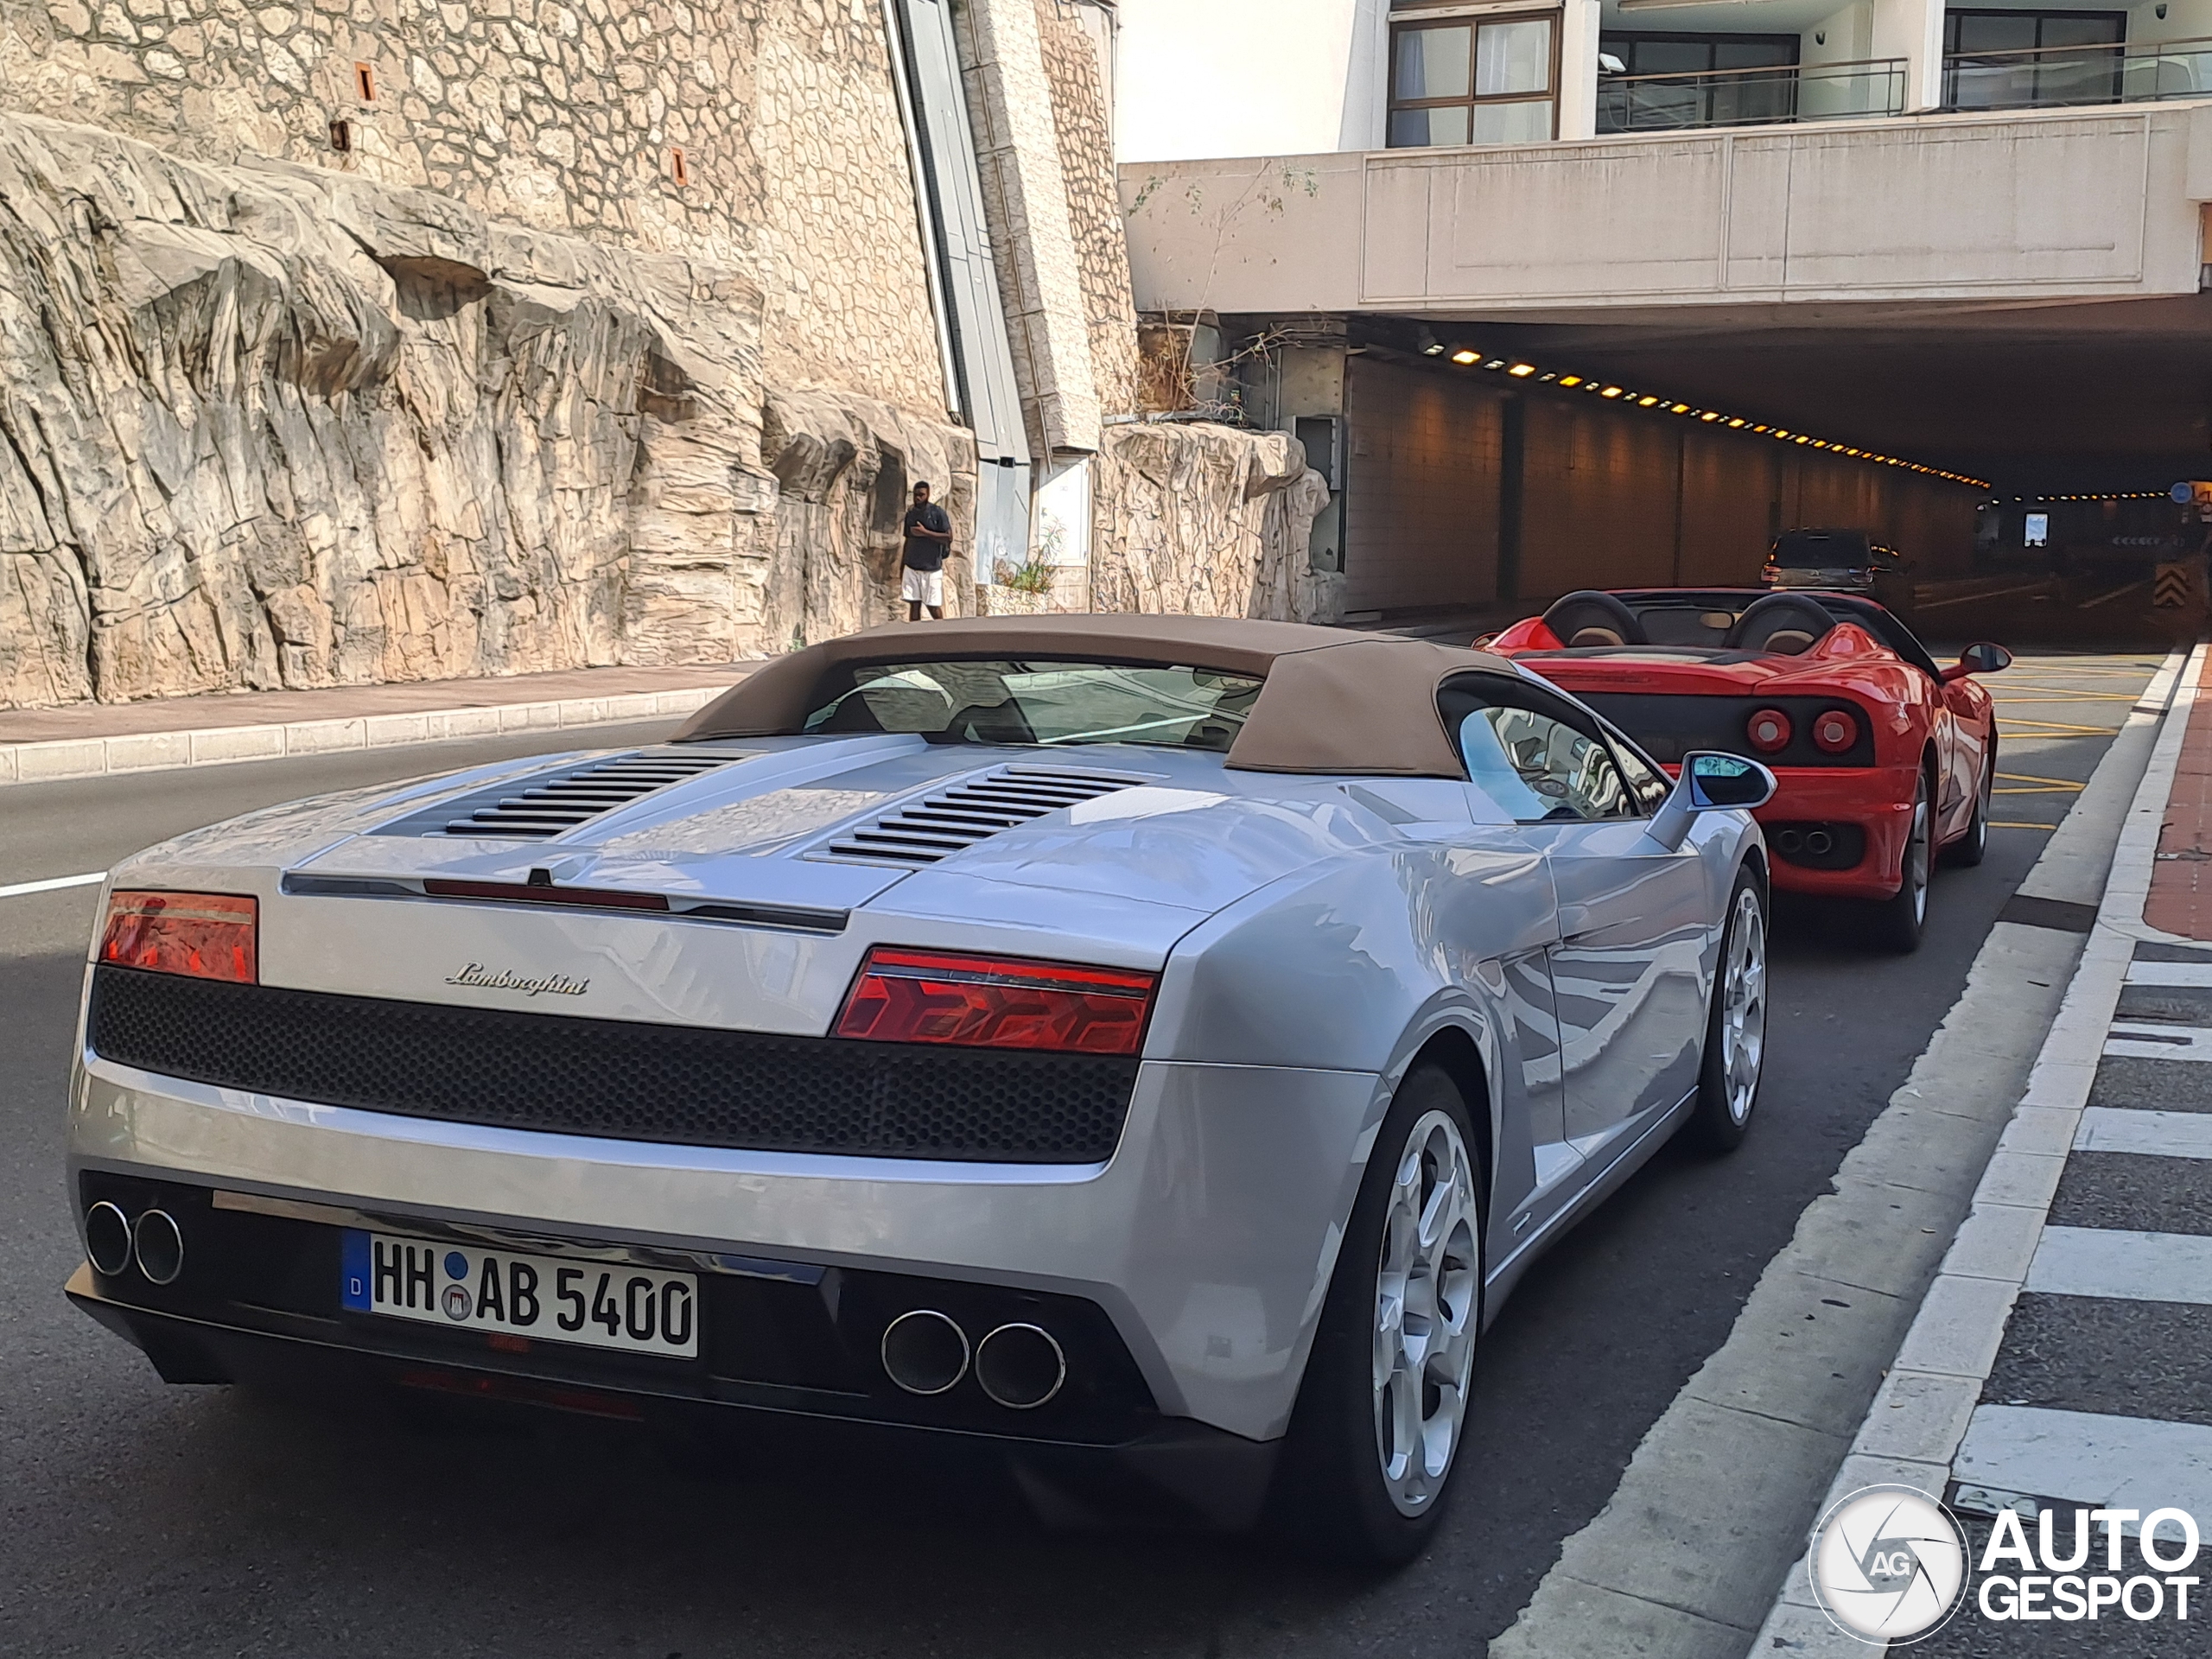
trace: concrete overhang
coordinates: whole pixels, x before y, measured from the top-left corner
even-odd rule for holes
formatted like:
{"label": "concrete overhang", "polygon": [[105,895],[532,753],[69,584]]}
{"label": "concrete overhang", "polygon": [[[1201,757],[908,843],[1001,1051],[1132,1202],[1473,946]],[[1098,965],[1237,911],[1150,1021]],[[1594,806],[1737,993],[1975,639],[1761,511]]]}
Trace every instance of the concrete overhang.
{"label": "concrete overhang", "polygon": [[1862,307],[1928,313],[2195,295],[2205,258],[2202,204],[2212,199],[2212,100],[1645,135],[1525,146],[1394,150],[1125,165],[1121,174],[1137,303],[1141,309],[1258,314],[1319,313],[1620,324],[1740,308],[1747,321],[1817,305],[1834,321]]}

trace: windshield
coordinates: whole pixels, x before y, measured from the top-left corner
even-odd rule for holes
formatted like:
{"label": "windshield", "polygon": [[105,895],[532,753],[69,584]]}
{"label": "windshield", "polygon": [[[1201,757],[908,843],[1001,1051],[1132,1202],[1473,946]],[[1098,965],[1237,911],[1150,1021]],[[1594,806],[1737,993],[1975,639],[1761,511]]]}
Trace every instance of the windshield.
{"label": "windshield", "polygon": [[859,664],[837,671],[823,687],[823,700],[804,723],[808,733],[886,733],[918,734],[932,743],[990,745],[1134,744],[1227,752],[1262,686],[1258,677],[1185,667],[1052,661],[966,660]]}

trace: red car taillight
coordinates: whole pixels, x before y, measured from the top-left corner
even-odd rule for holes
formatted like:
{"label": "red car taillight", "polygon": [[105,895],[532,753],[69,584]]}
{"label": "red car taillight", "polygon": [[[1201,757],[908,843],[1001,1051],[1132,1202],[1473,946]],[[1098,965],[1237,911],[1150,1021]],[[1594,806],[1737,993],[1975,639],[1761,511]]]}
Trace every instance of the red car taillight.
{"label": "red car taillight", "polygon": [[1751,746],[1761,753],[1776,753],[1787,747],[1791,739],[1793,728],[1788,715],[1781,710],[1769,708],[1755,710],[1746,721],[1746,736]]}
{"label": "red car taillight", "polygon": [[1858,722],[1849,712],[1839,709],[1822,712],[1815,721],[1812,730],[1814,742],[1823,753],[1839,755],[1850,750],[1858,740]]}
{"label": "red car taillight", "polygon": [[1070,964],[934,952],[879,946],[870,950],[838,1020],[835,1034],[845,1038],[1129,1056],[1138,1053],[1157,981],[1155,975]]}
{"label": "red car taillight", "polygon": [[98,957],[100,963],[147,970],[251,984],[257,983],[257,902],[251,896],[181,893],[127,891],[111,893]]}

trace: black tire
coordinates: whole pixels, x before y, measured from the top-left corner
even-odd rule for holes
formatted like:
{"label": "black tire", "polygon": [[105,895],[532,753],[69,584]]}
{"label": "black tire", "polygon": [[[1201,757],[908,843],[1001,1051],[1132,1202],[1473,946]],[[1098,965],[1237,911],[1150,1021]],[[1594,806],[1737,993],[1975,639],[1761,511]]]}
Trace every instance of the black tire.
{"label": "black tire", "polygon": [[[1766,903],[1762,882],[1749,867],[1740,869],[1730,896],[1714,978],[1695,1103],[1683,1131],[1693,1144],[1713,1154],[1730,1154],[1743,1143],[1751,1122],[1762,1079],[1766,1015],[1765,967]],[[1739,947],[1748,947],[1754,982],[1747,988],[1755,1001],[1748,1009],[1736,1004],[1732,977]],[[1740,1077],[1746,1039],[1749,1046],[1747,1089]]]}
{"label": "black tire", "polygon": [[1874,933],[1883,945],[1901,955],[1917,950],[1924,933],[1929,882],[1933,869],[1933,814],[1930,791],[1924,770],[1916,781],[1912,826],[1903,856],[1900,888],[1891,899],[1876,902],[1873,907]]}
{"label": "black tire", "polygon": [[1983,862],[1987,849],[1991,804],[1993,798],[1994,748],[1986,755],[1969,825],[1961,838],[1945,849],[1945,861],[1957,868],[1973,868]]}
{"label": "black tire", "polygon": [[1452,1078],[1440,1067],[1423,1064],[1408,1072],[1379,1132],[1351,1213],[1287,1434],[1271,1501],[1274,1527],[1306,1551],[1337,1562],[1371,1567],[1401,1566],[1423,1549],[1440,1524],[1467,1428],[1464,1398],[1444,1470],[1433,1478],[1433,1495],[1414,1514],[1402,1509],[1386,1479],[1374,1371],[1385,1228],[1401,1164],[1415,1150],[1414,1132],[1425,1124],[1424,1142],[1435,1134],[1431,1115],[1440,1113],[1455,1127],[1467,1160],[1473,1206],[1465,1255],[1452,1275],[1457,1294],[1435,1299],[1466,1339],[1465,1368],[1471,1378],[1471,1347],[1480,1329],[1484,1217],[1488,1192],[1465,1101]]}

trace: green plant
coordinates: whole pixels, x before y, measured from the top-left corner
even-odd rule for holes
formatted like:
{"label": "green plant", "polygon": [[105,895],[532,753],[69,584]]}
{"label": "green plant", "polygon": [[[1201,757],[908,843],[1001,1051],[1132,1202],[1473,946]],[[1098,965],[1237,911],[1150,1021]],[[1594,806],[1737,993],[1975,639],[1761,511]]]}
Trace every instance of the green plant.
{"label": "green plant", "polygon": [[1053,567],[1041,560],[1033,559],[1017,566],[1001,567],[997,579],[1000,585],[1017,592],[1031,594],[1045,594],[1051,592],[1053,583]]}

